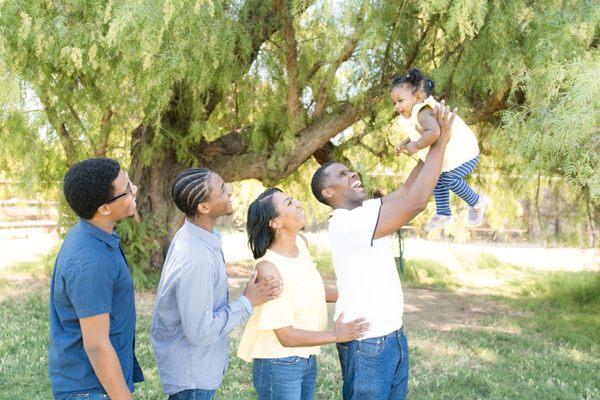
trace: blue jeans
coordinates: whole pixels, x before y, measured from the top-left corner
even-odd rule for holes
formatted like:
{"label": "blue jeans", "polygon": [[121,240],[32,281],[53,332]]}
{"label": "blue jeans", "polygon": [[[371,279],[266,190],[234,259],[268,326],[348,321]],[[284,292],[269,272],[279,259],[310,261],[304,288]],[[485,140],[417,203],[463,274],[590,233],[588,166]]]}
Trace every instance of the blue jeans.
{"label": "blue jeans", "polygon": [[401,329],[385,336],[366,339],[337,344],[338,352],[342,371],[343,385],[342,391],[344,400],[388,400],[405,399],[407,393],[409,370],[408,347],[406,338]]}
{"label": "blue jeans", "polygon": [[101,392],[95,391],[91,391],[93,392],[82,393],[74,395],[69,396],[64,400],[110,400],[110,398],[105,394]]}
{"label": "blue jeans", "polygon": [[168,400],[212,400],[215,394],[215,390],[193,389],[185,390],[168,396]]}
{"label": "blue jeans", "polygon": [[259,400],[313,400],[316,383],[317,368],[316,357],[312,355],[308,358],[293,356],[281,358],[263,359],[254,359],[253,364],[253,384],[257,392]]}

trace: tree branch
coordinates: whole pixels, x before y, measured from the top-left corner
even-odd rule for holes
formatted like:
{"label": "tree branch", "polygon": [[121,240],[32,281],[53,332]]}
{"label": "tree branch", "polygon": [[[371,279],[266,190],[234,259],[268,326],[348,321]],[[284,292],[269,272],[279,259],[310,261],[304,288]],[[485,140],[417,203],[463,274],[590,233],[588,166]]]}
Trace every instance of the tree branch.
{"label": "tree branch", "polygon": [[40,95],[40,101],[44,104],[45,110],[48,120],[58,134],[63,150],[65,153],[67,167],[74,165],[77,160],[77,153],[76,148],[65,123],[60,120],[58,113],[54,107],[48,106],[48,102],[46,98]]}
{"label": "tree branch", "polygon": [[306,78],[306,82],[309,82],[319,70],[325,63],[325,62],[321,60],[316,62],[315,62],[309,71]]}
{"label": "tree branch", "polygon": [[73,142],[67,129],[65,124],[61,122],[60,128],[58,131],[64,151],[65,151],[67,166],[70,167],[75,164],[76,160],[76,150]]}
{"label": "tree branch", "polygon": [[75,121],[79,127],[82,131],[83,132],[85,132],[85,127],[83,123],[78,114],[71,103],[69,102],[67,105],[67,106],[72,117]]}
{"label": "tree branch", "polygon": [[328,102],[329,95],[334,82],[336,72],[342,63],[348,60],[353,54],[360,36],[363,30],[357,27],[335,62],[328,68],[322,81],[317,93],[314,117],[318,118],[322,117],[325,112]]}
{"label": "tree branch", "polygon": [[433,27],[434,23],[437,20],[434,16],[429,22],[426,28],[422,31],[420,36],[413,48],[413,50],[407,58],[405,68],[408,69],[411,67],[417,57],[422,46],[431,28]]}
{"label": "tree branch", "polygon": [[508,99],[511,91],[512,83],[510,79],[505,82],[504,87],[500,92],[493,93],[475,109],[476,110],[468,119],[468,123],[475,123],[489,121],[496,112],[506,108]]}
{"label": "tree branch", "polygon": [[285,45],[284,52],[286,61],[287,79],[287,87],[288,91],[287,102],[288,124],[293,131],[300,126],[300,93],[298,81],[299,75],[298,62],[297,45],[293,20],[291,13],[286,0],[275,0],[275,5],[281,20],[283,37]]}
{"label": "tree branch", "polygon": [[221,175],[225,181],[234,181],[255,178],[255,179],[276,181],[287,177],[335,135],[352,125],[360,119],[365,110],[362,106],[345,103],[334,112],[316,120],[309,126],[302,129],[297,136],[298,140],[296,150],[287,154],[279,160],[280,168],[269,167],[269,162],[274,155],[272,151],[267,153],[241,152],[244,147],[245,137],[252,129],[248,128],[241,133],[235,132],[225,135],[203,146],[201,154],[196,153],[200,162]]}
{"label": "tree branch", "polygon": [[384,149],[378,151],[369,146],[364,143],[360,142],[358,142],[357,145],[368,151],[370,153],[377,157],[381,157],[386,154],[386,150]]}
{"label": "tree branch", "polygon": [[352,147],[360,143],[362,139],[373,131],[371,130],[364,129],[363,131],[359,133],[355,133],[352,137],[339,145],[338,147],[340,150],[344,150],[347,148]]}
{"label": "tree branch", "polygon": [[[263,0],[246,0],[238,16],[238,22],[245,32],[245,36],[251,42],[250,51],[246,50],[245,40],[237,40],[233,50],[237,61],[241,65],[247,66],[247,68],[240,68],[240,74],[232,77],[231,83],[240,80],[256,59],[263,43],[271,37],[281,26],[281,22],[271,2],[267,2]],[[203,121],[207,121],[223,98],[223,91],[215,84],[198,97],[204,103],[205,109],[201,117]],[[307,0],[299,3],[301,7],[298,8],[298,12],[303,12],[315,1]],[[143,122],[133,130],[144,129],[146,122]]]}
{"label": "tree branch", "polygon": [[111,121],[113,113],[110,105],[106,110],[106,111],[101,120],[100,135],[101,135],[99,141],[95,144],[94,153],[95,157],[104,157],[107,153],[110,134],[112,123],[111,125]]}

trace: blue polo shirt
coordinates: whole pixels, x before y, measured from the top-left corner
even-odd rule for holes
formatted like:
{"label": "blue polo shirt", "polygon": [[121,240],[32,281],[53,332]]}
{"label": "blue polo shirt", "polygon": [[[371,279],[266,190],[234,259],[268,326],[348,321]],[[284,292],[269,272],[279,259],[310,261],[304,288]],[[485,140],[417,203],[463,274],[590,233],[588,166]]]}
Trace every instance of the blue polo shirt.
{"label": "blue polo shirt", "polygon": [[117,354],[128,387],[133,393],[135,382],[143,381],[143,375],[134,353],[134,340],[136,317],[133,282],[123,253],[120,247],[120,239],[116,233],[110,234],[81,219],[67,234],[56,259],[50,293],[50,323],[49,374],[54,396],[58,400],[77,394],[96,390],[104,392],[84,349],[79,319],[106,313],[110,316],[110,340]]}

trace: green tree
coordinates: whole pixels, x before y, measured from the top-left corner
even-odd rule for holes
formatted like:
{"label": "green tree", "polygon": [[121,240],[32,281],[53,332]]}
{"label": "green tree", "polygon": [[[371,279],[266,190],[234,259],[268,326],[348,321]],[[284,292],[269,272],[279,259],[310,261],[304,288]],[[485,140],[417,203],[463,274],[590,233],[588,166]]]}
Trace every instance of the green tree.
{"label": "green tree", "polygon": [[[546,161],[536,162],[544,173],[563,173],[576,185],[588,191],[596,205],[598,200],[597,116],[586,119],[590,124],[577,139],[564,142],[576,163],[559,170],[549,165],[555,151],[532,154],[530,140],[544,123],[548,102],[543,93],[552,93],[553,131],[559,136],[575,115],[574,104],[598,114],[590,95],[597,92],[597,81],[588,86],[550,74],[578,65],[584,76],[597,76],[599,11],[592,1],[494,1],[472,0],[374,1],[245,0],[238,1],[170,0],[43,0],[0,0],[0,84],[4,103],[0,111],[3,154],[25,161],[32,153],[40,162],[5,163],[4,168],[18,175],[29,168],[56,182],[66,167],[84,157],[109,155],[129,163],[131,178],[141,186],[137,201],[144,226],[130,228],[147,242],[138,244],[139,262],[156,271],[161,266],[168,241],[180,222],[169,199],[169,185],[176,173],[189,166],[201,164],[218,172],[227,181],[255,178],[269,185],[288,177],[312,157],[318,161],[349,156],[359,167],[370,156],[383,163],[389,158],[389,144],[382,129],[392,120],[392,108],[387,97],[389,78],[415,65],[434,76],[441,96],[460,106],[461,113],[477,130],[484,153],[518,162],[496,162],[497,169],[509,169],[540,156]],[[587,138],[596,144],[580,148]],[[498,137],[510,139],[508,147]]]}

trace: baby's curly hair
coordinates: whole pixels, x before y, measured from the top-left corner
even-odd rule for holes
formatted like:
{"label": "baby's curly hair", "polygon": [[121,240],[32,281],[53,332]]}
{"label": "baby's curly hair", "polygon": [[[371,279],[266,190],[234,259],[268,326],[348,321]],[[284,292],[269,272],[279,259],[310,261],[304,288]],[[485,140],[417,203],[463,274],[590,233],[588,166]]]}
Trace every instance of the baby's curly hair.
{"label": "baby's curly hair", "polygon": [[415,68],[411,68],[406,75],[397,76],[392,80],[391,89],[392,89],[403,84],[409,84],[413,89],[413,93],[417,91],[421,88],[424,90],[426,97],[428,97],[432,95],[434,91],[435,83],[430,79],[423,74],[420,70]]}

